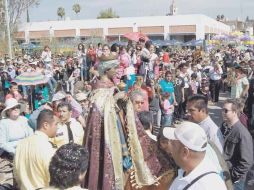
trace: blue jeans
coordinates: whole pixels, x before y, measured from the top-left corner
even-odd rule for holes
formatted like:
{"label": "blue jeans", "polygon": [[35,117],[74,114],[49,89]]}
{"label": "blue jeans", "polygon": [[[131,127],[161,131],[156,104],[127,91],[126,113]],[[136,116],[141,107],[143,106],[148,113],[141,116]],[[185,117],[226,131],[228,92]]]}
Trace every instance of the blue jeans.
{"label": "blue jeans", "polygon": [[22,84],[21,88],[22,88],[23,95],[27,97],[28,95],[28,87],[27,86],[23,86]]}
{"label": "blue jeans", "polygon": [[234,183],[233,186],[234,186],[234,190],[244,190],[244,185],[245,181],[242,179],[240,179],[240,180]]}
{"label": "blue jeans", "polygon": [[46,69],[52,69],[51,66],[51,62],[48,62],[44,61],[44,66],[45,64]]}
{"label": "blue jeans", "polygon": [[90,75],[89,71],[91,67],[93,64],[92,62],[88,61],[87,62],[84,58],[83,61],[83,66],[82,70],[84,70],[80,72],[82,72],[84,81],[86,81],[90,80]]}
{"label": "blue jeans", "polygon": [[172,118],[173,114],[163,114],[162,119],[162,127],[170,127],[172,123]]}
{"label": "blue jeans", "polygon": [[54,88],[55,88],[57,84],[56,80],[52,77],[51,76],[48,82],[49,87],[51,92],[54,92]]}

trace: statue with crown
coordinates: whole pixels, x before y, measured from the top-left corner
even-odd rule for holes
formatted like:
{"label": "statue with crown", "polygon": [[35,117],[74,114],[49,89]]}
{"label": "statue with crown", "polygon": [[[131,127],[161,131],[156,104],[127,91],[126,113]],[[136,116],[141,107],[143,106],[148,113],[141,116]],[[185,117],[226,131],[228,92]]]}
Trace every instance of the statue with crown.
{"label": "statue with crown", "polygon": [[93,82],[93,88],[90,97],[91,106],[85,131],[85,135],[83,143],[90,153],[89,158],[89,167],[87,171],[86,178],[82,186],[91,190],[123,190],[146,189],[166,189],[176,174],[173,170],[164,169],[168,165],[159,161],[156,142],[151,144],[148,137],[144,136],[145,132],[143,127],[138,120],[134,112],[132,103],[128,98],[124,91],[119,90],[119,86],[115,85],[113,80],[116,75],[116,70],[119,64],[117,57],[113,54],[99,57],[100,61],[96,69],[96,78]]}

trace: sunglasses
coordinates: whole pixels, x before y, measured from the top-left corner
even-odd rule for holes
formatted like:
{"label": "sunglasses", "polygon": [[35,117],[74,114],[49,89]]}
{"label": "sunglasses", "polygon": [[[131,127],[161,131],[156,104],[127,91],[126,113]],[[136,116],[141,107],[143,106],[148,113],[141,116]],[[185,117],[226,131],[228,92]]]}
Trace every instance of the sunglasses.
{"label": "sunglasses", "polygon": [[227,112],[231,111],[233,110],[229,110],[224,108],[221,110],[225,113],[229,113]]}
{"label": "sunglasses", "polygon": [[135,101],[135,104],[142,104],[143,106],[144,102],[145,101]]}

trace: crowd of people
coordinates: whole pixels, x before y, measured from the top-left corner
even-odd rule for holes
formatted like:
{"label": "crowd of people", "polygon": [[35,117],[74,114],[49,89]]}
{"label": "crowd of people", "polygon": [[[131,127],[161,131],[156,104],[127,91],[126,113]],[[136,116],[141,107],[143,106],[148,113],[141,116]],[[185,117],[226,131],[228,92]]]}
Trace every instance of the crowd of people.
{"label": "crowd of people", "polygon": [[[249,190],[254,189],[254,162],[253,157],[254,117],[254,53],[251,49],[239,50],[231,45],[204,52],[201,47],[191,48],[180,48],[158,47],[141,38],[135,43],[130,40],[126,46],[104,44],[79,44],[76,52],[72,55],[53,55],[49,46],[46,46],[40,55],[28,56],[19,55],[13,59],[5,58],[0,60],[2,102],[0,106],[1,117],[0,124],[0,189],[17,189],[24,190],[48,189],[130,190],[140,189],[201,190],[220,189]],[[48,82],[32,86],[21,85],[14,80],[20,74],[33,72],[44,76]],[[228,98],[224,101],[221,111],[223,118],[219,126],[209,115],[208,106],[220,106],[220,97],[221,93]]]}

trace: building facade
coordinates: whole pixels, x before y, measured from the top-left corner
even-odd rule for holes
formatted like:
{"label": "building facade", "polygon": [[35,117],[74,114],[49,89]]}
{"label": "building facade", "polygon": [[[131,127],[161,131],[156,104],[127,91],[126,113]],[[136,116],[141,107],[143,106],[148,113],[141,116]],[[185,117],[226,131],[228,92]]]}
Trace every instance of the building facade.
{"label": "building facade", "polygon": [[128,17],[108,19],[98,19],[76,20],[52,21],[38,22],[24,23],[20,25],[18,31],[15,35],[16,39],[21,42],[30,42],[42,39],[50,39],[54,38],[65,39],[75,38],[84,39],[95,37],[106,39],[123,40],[123,34],[131,32],[141,32],[147,35],[151,40],[160,39],[174,39],[185,42],[194,39],[198,40],[202,39],[210,39],[212,35],[221,34],[226,34],[230,32],[230,27],[224,24],[204,15],[196,14],[194,15],[181,15],[161,16],[139,17]]}
{"label": "building facade", "polygon": [[220,21],[226,24],[230,27],[232,31],[239,31],[245,34],[252,35],[254,35],[254,20],[246,19],[245,21],[238,19],[234,20],[226,20]]}

